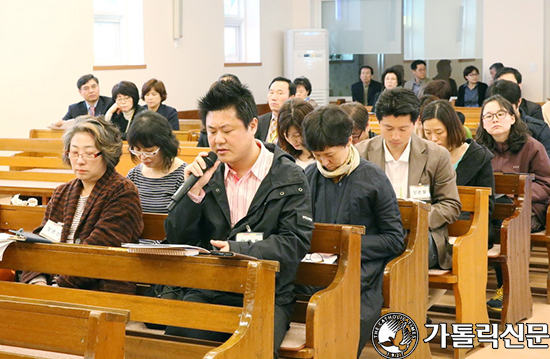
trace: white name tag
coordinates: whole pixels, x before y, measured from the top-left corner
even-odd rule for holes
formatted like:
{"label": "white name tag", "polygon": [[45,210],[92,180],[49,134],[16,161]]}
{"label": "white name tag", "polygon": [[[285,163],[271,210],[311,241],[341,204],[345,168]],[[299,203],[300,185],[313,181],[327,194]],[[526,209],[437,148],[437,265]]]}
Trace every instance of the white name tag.
{"label": "white name tag", "polygon": [[56,223],[51,220],[48,220],[46,224],[43,228],[39,234],[43,237],[48,239],[54,242],[60,242],[62,232],[63,224],[61,223]]}
{"label": "white name tag", "polygon": [[412,199],[421,200],[431,200],[429,185],[415,185],[409,187],[410,196]]}
{"label": "white name tag", "polygon": [[239,242],[250,242],[254,243],[263,240],[263,233],[261,232],[245,232],[241,233],[236,234],[236,241]]}

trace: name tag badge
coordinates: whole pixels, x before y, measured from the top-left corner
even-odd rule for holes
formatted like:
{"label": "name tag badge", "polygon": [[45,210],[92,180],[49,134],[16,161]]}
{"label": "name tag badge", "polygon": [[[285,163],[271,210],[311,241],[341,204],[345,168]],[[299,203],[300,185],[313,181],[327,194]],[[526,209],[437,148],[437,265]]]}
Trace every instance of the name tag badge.
{"label": "name tag badge", "polygon": [[255,243],[263,240],[263,233],[261,232],[242,232],[244,233],[240,233],[236,234],[236,241],[239,242],[250,242]]}
{"label": "name tag badge", "polygon": [[410,197],[413,199],[426,201],[430,201],[431,199],[429,187],[428,185],[414,185],[409,188],[410,193]]}
{"label": "name tag badge", "polygon": [[43,228],[39,234],[41,236],[50,240],[54,242],[60,242],[61,238],[62,231],[63,225],[62,223],[56,223],[51,220],[48,220],[46,224]]}

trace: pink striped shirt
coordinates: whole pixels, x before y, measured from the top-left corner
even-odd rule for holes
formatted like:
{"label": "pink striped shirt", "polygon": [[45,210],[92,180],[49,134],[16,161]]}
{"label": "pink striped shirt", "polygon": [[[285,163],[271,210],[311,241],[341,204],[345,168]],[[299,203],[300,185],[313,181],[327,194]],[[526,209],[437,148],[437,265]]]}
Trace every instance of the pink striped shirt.
{"label": "pink striped shirt", "polygon": [[[273,163],[274,154],[265,148],[261,141],[256,140],[257,145],[261,148],[260,154],[254,164],[250,169],[243,177],[239,179],[235,171],[226,164],[224,175],[224,182],[229,206],[231,222],[231,228],[247,214],[252,201],[263,180],[265,179]],[[203,189],[200,195],[196,196],[188,192],[189,197],[197,204],[203,201],[205,194]]]}

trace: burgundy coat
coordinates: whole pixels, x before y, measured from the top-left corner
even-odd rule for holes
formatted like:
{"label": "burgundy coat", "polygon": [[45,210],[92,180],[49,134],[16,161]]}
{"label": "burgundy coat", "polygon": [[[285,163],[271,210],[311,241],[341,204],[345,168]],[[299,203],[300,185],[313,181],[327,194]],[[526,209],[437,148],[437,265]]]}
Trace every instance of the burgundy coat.
{"label": "burgundy coat", "polygon": [[[108,169],[104,175],[98,180],[86,202],[82,217],[74,235],[75,243],[116,247],[120,247],[121,243],[128,242],[137,243],[143,228],[143,221],[142,210],[137,190],[133,183],[113,170]],[[66,242],[83,186],[79,179],[75,179],[56,188],[48,205],[41,225],[35,229],[33,233],[39,233],[48,220],[64,223],[60,242]],[[125,293],[135,293],[135,283],[118,282],[88,278],[58,275],[55,280],[60,287],[66,287]],[[41,274],[36,272],[23,272],[21,282],[27,282]],[[48,276],[49,281],[52,276]]]}

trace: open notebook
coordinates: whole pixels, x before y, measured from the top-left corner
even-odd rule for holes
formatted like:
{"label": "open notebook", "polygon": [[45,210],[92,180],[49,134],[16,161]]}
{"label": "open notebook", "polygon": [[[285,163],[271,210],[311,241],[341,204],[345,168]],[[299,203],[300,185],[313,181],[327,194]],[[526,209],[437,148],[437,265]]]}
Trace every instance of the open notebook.
{"label": "open notebook", "polygon": [[123,243],[122,247],[127,248],[129,253],[131,253],[161,255],[182,256],[211,255],[232,259],[239,259],[256,260],[257,258],[233,252],[225,252],[214,250],[208,250],[204,248],[195,246],[180,244],[166,244],[144,243]]}

